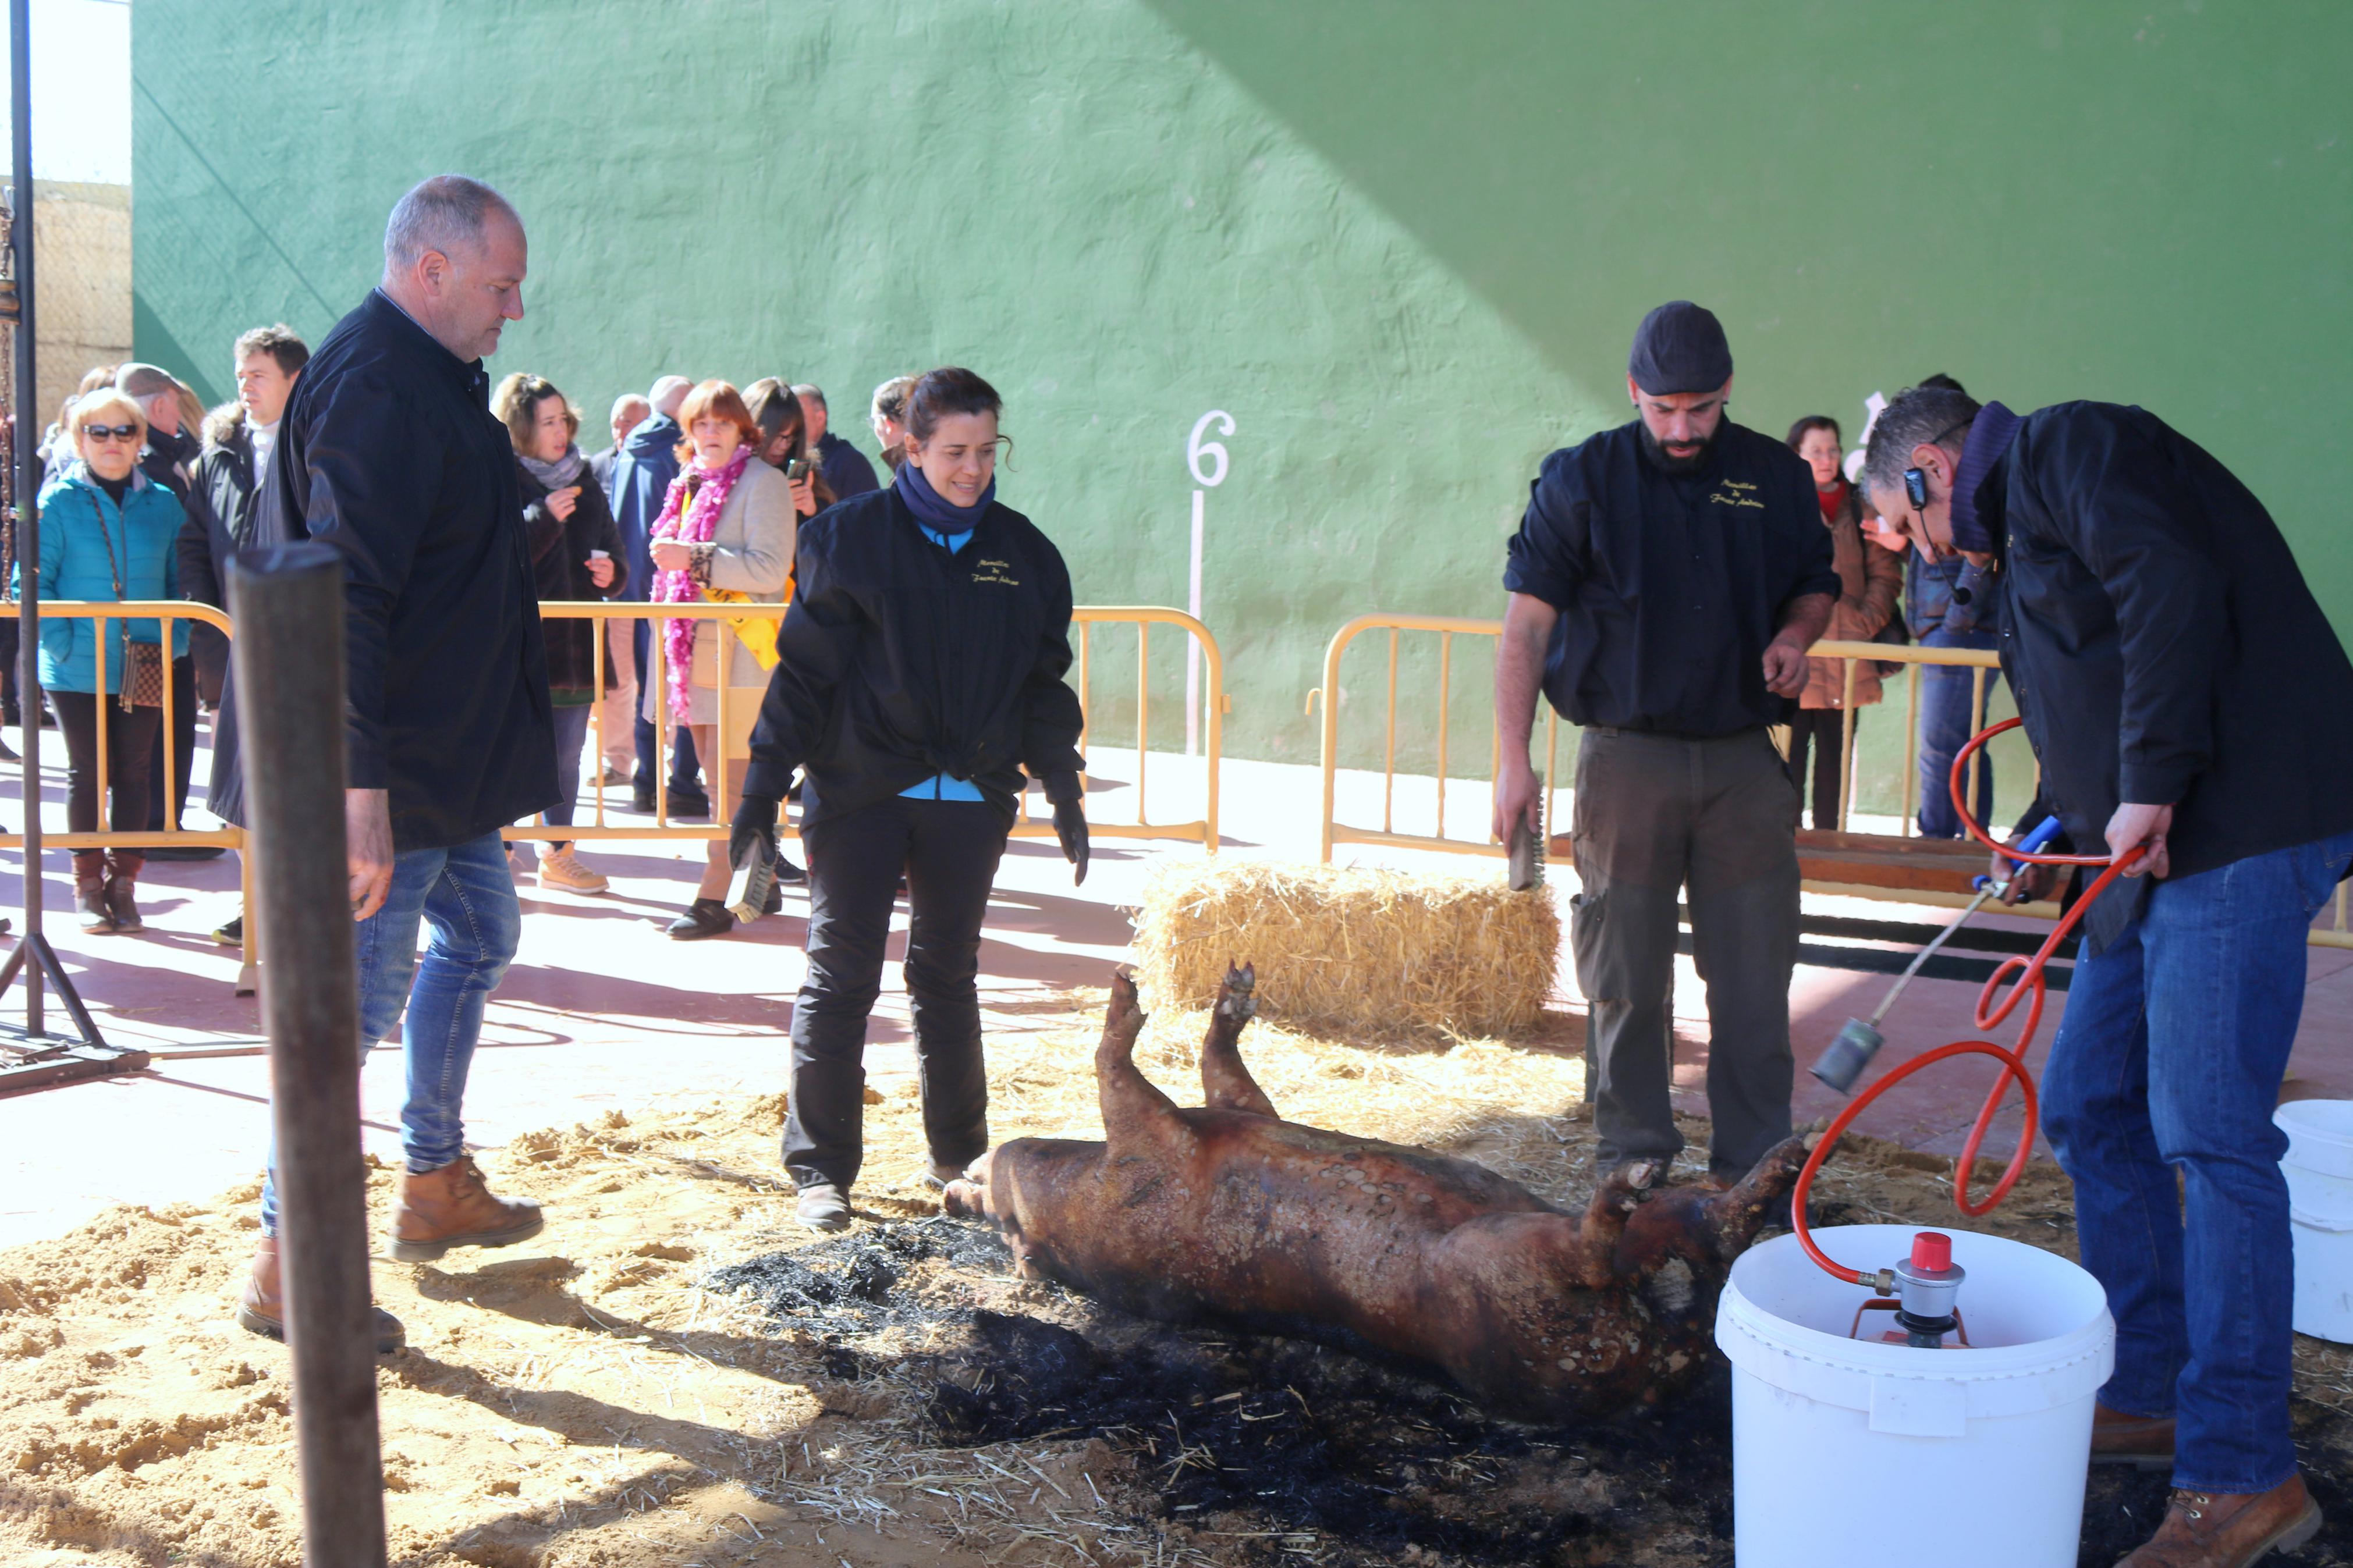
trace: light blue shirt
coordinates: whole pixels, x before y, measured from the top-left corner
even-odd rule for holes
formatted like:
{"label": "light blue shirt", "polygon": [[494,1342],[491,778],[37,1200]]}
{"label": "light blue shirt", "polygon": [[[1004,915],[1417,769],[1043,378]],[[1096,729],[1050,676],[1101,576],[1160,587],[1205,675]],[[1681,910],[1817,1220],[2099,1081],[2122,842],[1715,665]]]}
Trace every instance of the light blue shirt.
{"label": "light blue shirt", "polygon": [[[932,800],[983,802],[986,798],[980,789],[970,781],[955,778],[942,772],[901,792],[902,797]],[[972,537],[970,529],[957,534],[946,534],[918,522],[926,538],[955,554],[960,552]]]}

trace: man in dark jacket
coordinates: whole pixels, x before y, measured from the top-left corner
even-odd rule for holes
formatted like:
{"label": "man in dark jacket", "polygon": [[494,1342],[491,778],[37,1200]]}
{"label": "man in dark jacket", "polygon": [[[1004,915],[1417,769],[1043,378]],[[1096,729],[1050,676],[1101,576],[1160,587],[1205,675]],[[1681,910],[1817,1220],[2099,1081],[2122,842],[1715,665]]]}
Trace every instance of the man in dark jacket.
{"label": "man in dark jacket", "polygon": [[[188,599],[226,610],[227,562],[237,551],[284,541],[286,531],[263,520],[278,515],[273,489],[267,481],[283,411],[310,353],[303,341],[283,323],[248,331],[233,345],[237,400],[207,416],[204,448],[192,478],[187,511],[176,542],[180,583]],[[214,709],[207,809],[225,822],[244,826],[235,712],[227,692],[227,642],[211,627],[193,627],[190,643],[199,690]],[[243,911],[212,933],[225,946],[243,944]]]}
{"label": "man in dark jacket", "polygon": [[1865,475],[1882,511],[1933,559],[1957,553],[2000,584],[2004,666],[2042,769],[2042,795],[2073,844],[2140,858],[2094,906],[2044,1084],[2044,1128],[2074,1186],[2083,1260],[2105,1288],[2117,1324],[2116,1368],[2094,1418],[2094,1458],[2171,1466],[2178,1494],[2154,1541],[2125,1561],[2134,1568],[2245,1563],[2317,1530],[2290,1437],[2292,1240],[2274,1107],[2301,1013],[2308,925],[2353,861],[2353,668],[2263,505],[2213,457],[2143,409],[2094,403],[2063,404],[2023,416],[1946,389],[1913,389],[1881,415]]}
{"label": "man in dark jacket", "polygon": [[612,405],[608,417],[612,439],[611,445],[589,457],[587,462],[589,471],[606,496],[608,505],[613,498],[615,482],[614,467],[630,433],[653,416],[649,399],[637,394],[623,394]]}
{"label": "man in dark jacket", "polygon": [[[495,351],[503,321],[521,319],[527,247],[520,218],[494,190],[459,175],[427,179],[396,204],[386,229],[385,279],[322,342],[286,408],[273,476],[288,521],[346,557],[347,821],[363,1051],[402,1019],[410,1097],[402,1115],[406,1164],[390,1245],[396,1258],[430,1261],[455,1246],[504,1246],[539,1233],[538,1206],[493,1196],[463,1146],[461,1098],[485,1004],[514,954],[521,914],[500,828],[558,800],[551,701],[514,459],[507,431],[489,412],[481,357]],[[280,1332],[273,1187],[264,1186],[262,1249],[238,1315],[248,1329]]]}
{"label": "man in dark jacket", "polygon": [[1737,1178],[1790,1131],[1791,1054],[1788,999],[1799,925],[1798,795],[1767,727],[1787,722],[1807,679],[1806,649],[1821,636],[1841,588],[1810,468],[1781,442],[1726,419],[1733,359],[1717,319],[1689,300],[1654,310],[1636,332],[1626,386],[1640,417],[1546,458],[1504,574],[1508,594],[1494,696],[1502,748],[1493,831],[1506,841],[1517,822],[1544,832],[1529,745],[1538,689],[1582,731],[1576,766],[1574,959],[1590,1014],[1587,1060],[1602,1160],[1670,1160],[1683,1146],[1671,1109],[1672,1007],[1680,898],[1687,885],[1694,952],[1706,980],[1711,1036],[1707,1072],[1714,1173]]}
{"label": "man in dark jacket", "polygon": [[[692,384],[679,375],[665,375],[655,382],[648,396],[653,413],[619,442],[609,493],[614,515],[628,553],[628,597],[646,600],[655,578],[649,553],[649,536],[662,511],[668,490],[681,468],[675,450],[682,439],[677,416]],[[681,816],[707,816],[711,806],[699,779],[699,761],[686,726],[676,727],[667,797],[670,814]],[[656,724],[645,716],[642,700],[635,721],[637,763],[633,783],[633,805],[638,812],[651,813],[657,804],[656,771],[659,766],[659,732]],[[640,694],[647,689],[654,621],[642,619],[633,622],[634,676]]]}
{"label": "man in dark jacket", "polygon": [[817,458],[821,474],[838,500],[877,489],[879,481],[871,462],[850,442],[830,432],[828,405],[821,388],[810,384],[797,384],[790,389],[801,405],[810,453]]}

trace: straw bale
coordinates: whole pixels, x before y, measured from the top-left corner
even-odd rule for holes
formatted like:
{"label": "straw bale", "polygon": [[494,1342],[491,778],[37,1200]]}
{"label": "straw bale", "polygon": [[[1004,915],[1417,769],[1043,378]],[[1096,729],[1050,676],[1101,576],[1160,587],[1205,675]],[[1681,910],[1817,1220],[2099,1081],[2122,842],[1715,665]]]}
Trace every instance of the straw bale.
{"label": "straw bale", "polygon": [[1555,906],[1543,889],[1515,894],[1497,877],[1442,875],[1224,858],[1165,861],[1151,876],[1134,918],[1137,973],[1148,1007],[1208,1006],[1229,962],[1255,964],[1263,1014],[1302,1026],[1384,1034],[1434,1029],[1467,1036],[1511,1036],[1535,1027],[1551,992],[1560,930]]}

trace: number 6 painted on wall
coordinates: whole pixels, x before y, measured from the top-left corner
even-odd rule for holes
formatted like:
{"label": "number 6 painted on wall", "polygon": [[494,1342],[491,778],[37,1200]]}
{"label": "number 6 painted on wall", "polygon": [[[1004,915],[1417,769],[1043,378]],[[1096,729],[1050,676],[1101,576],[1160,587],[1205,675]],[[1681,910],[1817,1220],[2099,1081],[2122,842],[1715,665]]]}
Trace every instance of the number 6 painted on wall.
{"label": "number 6 painted on wall", "polygon": [[[1235,432],[1235,421],[1223,410],[1211,410],[1201,416],[1193,428],[1187,445],[1188,468],[1195,481],[1205,489],[1219,487],[1228,471],[1228,453],[1221,442],[1203,440],[1204,433],[1214,421],[1218,424],[1219,436],[1231,437]],[[1214,464],[1213,471],[1204,472],[1204,458]]]}

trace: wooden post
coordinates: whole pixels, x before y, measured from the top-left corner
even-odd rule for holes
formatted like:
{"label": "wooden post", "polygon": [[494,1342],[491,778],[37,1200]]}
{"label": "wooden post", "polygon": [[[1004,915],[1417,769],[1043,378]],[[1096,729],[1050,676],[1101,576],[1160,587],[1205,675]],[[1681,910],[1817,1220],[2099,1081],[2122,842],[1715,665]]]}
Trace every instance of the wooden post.
{"label": "wooden post", "polygon": [[271,958],[260,985],[271,1066],[285,1318],[291,1359],[306,1568],[384,1568],[385,1546],[364,1169],[359,1131],[359,1026],[345,833],[344,607],[342,557],[325,545],[304,542],[239,552],[230,563],[227,586],[237,634],[232,640],[260,940]]}

